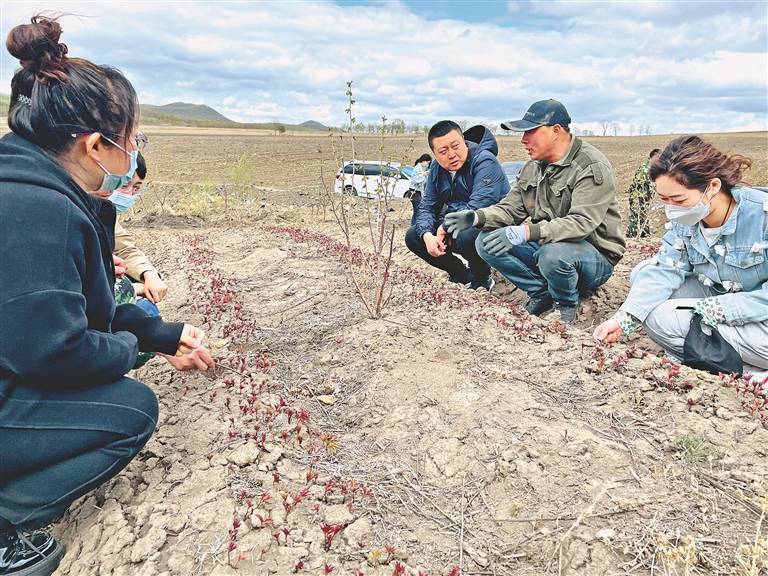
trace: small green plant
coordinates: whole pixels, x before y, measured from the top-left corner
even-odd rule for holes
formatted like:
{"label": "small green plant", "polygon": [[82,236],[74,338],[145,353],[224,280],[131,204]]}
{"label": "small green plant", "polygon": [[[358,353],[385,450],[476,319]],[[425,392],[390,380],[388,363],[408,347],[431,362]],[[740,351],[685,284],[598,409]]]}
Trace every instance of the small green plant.
{"label": "small green plant", "polygon": [[674,447],[681,453],[686,462],[693,465],[705,462],[713,462],[722,459],[724,454],[708,441],[706,437],[693,434],[685,434],[675,439],[673,443]]}
{"label": "small green plant", "polygon": [[228,216],[230,195],[242,201],[247,200],[255,178],[256,170],[252,159],[246,153],[242,153],[236,163],[227,168],[227,172],[230,184],[223,189],[225,212]]}

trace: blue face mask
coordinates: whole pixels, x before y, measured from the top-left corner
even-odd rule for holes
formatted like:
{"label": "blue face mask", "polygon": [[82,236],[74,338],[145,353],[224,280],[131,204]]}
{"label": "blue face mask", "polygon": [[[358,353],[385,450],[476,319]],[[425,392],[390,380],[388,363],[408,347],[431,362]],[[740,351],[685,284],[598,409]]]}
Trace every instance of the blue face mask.
{"label": "blue face mask", "polygon": [[104,136],[104,138],[113,144],[129,156],[130,160],[129,171],[123,175],[116,175],[109,172],[101,163],[97,162],[99,166],[105,173],[101,186],[98,191],[103,192],[110,192],[118,189],[124,186],[130,182],[137,168],[138,149],[130,152]]}
{"label": "blue face mask", "polygon": [[112,202],[117,212],[123,212],[132,207],[138,198],[138,194],[125,194],[115,190],[108,199]]}

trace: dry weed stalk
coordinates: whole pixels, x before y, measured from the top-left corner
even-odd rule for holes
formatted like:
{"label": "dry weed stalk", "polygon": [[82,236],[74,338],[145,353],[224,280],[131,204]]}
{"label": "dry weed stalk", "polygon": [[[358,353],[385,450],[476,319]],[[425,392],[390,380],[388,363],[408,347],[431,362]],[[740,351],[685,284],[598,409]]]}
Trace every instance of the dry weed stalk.
{"label": "dry weed stalk", "polygon": [[762,531],[762,525],[768,511],[768,495],[762,498],[761,509],[761,515],[757,522],[755,534],[754,543],[740,546],[737,551],[736,559],[745,576],[760,576],[768,571],[768,536],[763,536]]}
{"label": "dry weed stalk", "polygon": [[[385,173],[383,160],[381,160],[382,184],[375,190],[373,197],[375,201],[373,208],[368,210],[368,230],[370,238],[371,250],[363,250],[353,244],[350,222],[351,194],[335,195],[333,183],[329,184],[324,176],[321,162],[321,182],[331,211],[344,236],[348,252],[343,257],[346,270],[370,318],[380,318],[384,307],[391,297],[390,270],[394,246],[395,226],[387,221],[389,209],[388,199],[394,184]],[[349,140],[351,152],[351,160],[356,160],[353,107],[355,103],[352,90],[352,81],[347,81],[347,105],[346,112],[350,128]],[[340,134],[339,141],[341,154],[337,154],[340,166],[344,167],[343,151],[344,137]],[[363,259],[360,268],[353,265],[353,258]],[[366,181],[364,185],[365,196],[370,197]],[[352,166],[352,174],[354,179],[356,165],[353,161]],[[386,117],[382,117],[382,123],[386,124]],[[381,150],[383,152],[383,129]],[[333,139],[331,148],[335,151]]]}

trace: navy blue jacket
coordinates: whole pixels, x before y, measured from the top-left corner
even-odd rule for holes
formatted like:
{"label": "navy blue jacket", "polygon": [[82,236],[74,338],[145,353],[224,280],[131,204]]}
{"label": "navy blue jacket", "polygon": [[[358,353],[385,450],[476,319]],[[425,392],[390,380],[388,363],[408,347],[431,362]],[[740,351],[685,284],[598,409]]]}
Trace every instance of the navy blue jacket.
{"label": "navy blue jacket", "polygon": [[436,161],[432,163],[418,210],[415,226],[419,237],[428,232],[435,233],[446,213],[462,210],[475,210],[496,204],[506,196],[510,189],[509,181],[496,157],[498,150],[496,139],[490,131],[482,126],[476,126],[464,132],[469,151],[466,163],[457,171],[453,181],[450,173],[439,165]]}
{"label": "navy blue jacket", "polygon": [[183,325],[153,320],[134,304],[116,307],[114,297],[114,269],[112,257],[115,212],[111,204],[87,195],[55,161],[34,144],[11,132],[0,140],[0,343],[0,405],[9,388],[21,383],[62,388],[110,382],[122,377],[135,363],[138,349],[175,354]]}

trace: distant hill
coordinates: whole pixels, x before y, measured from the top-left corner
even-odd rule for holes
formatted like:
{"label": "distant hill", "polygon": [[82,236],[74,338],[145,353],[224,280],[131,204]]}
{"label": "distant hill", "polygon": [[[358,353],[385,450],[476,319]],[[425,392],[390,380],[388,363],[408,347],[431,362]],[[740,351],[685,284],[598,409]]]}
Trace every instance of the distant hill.
{"label": "distant hill", "polygon": [[314,130],[323,131],[327,130],[327,127],[321,123],[313,120],[308,120],[298,125],[301,127],[303,127],[309,130]]}
{"label": "distant hill", "polygon": [[[327,127],[317,121],[311,120],[297,125],[274,122],[260,123],[242,123],[231,120],[210,106],[180,102],[176,102],[164,105],[141,104],[141,123],[147,125],[180,126],[187,126],[221,128],[233,128],[271,130],[276,132],[293,131],[326,131]],[[0,116],[6,116],[9,108],[10,98],[9,94],[0,94]]]}
{"label": "distant hill", "polygon": [[141,105],[142,116],[153,117],[158,117],[171,116],[193,121],[197,120],[227,123],[235,123],[214,109],[206,105],[193,104],[182,102],[176,102],[159,106],[147,104]]}

